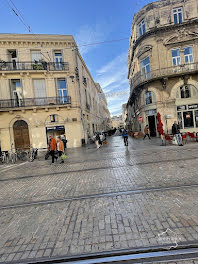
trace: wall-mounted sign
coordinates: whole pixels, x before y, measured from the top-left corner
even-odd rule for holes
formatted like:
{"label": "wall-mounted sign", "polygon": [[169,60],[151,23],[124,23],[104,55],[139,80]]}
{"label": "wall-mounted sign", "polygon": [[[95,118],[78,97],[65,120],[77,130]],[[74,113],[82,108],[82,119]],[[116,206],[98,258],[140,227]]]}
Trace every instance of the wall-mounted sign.
{"label": "wall-mounted sign", "polygon": [[191,118],[191,115],[190,114],[186,114],[186,118]]}
{"label": "wall-mounted sign", "polygon": [[50,131],[61,130],[65,130],[65,127],[63,126],[56,126],[52,127],[46,127],[46,131]]}
{"label": "wall-mounted sign", "polygon": [[138,119],[139,122],[142,122],[143,121],[143,117],[141,116],[139,116]]}
{"label": "wall-mounted sign", "polygon": [[177,111],[184,110],[186,110],[186,105],[180,105],[182,106],[177,106]]}
{"label": "wall-mounted sign", "polygon": [[193,105],[188,105],[188,109],[194,109],[198,108],[198,104],[191,104]]}

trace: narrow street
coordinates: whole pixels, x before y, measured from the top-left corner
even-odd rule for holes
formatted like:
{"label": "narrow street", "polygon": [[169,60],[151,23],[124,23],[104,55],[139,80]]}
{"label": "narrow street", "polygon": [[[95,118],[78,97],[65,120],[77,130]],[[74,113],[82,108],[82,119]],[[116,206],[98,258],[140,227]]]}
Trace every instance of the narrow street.
{"label": "narrow street", "polygon": [[129,139],[129,148],[124,147],[121,136],[115,136],[108,139],[109,144],[96,151],[95,144],[79,149],[67,150],[68,158],[65,164],[58,164],[51,165],[51,160],[45,161],[40,158],[32,163],[26,162],[21,165],[17,164],[10,168],[0,167],[0,237],[0,263],[15,262],[21,263],[30,261],[60,258],[66,258],[78,255],[122,250],[137,252],[153,250],[165,250],[175,248],[186,248],[198,245],[198,172],[197,168],[198,154],[197,143],[190,143],[182,147],[172,146],[160,147],[160,141],[155,139],[139,140]]}

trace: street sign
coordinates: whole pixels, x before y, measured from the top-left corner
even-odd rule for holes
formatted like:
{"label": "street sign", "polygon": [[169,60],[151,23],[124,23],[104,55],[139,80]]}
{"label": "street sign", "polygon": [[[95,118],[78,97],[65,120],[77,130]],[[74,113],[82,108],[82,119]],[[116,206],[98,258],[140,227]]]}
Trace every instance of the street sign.
{"label": "street sign", "polygon": [[139,116],[138,119],[139,122],[142,122],[143,121],[143,117],[141,116]]}

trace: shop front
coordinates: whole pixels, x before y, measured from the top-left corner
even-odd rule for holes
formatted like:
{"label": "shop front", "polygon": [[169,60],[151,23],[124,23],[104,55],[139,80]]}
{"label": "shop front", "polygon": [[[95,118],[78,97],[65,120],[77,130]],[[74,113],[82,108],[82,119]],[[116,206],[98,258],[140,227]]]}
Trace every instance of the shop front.
{"label": "shop front", "polygon": [[150,136],[152,137],[156,137],[157,135],[157,121],[156,116],[157,112],[156,109],[151,109],[147,111],[146,110],[146,115],[147,123],[149,126],[150,132]]}
{"label": "shop front", "polygon": [[181,132],[197,132],[198,130],[198,104],[190,104],[188,105],[181,105],[177,106],[177,119],[180,126]]}
{"label": "shop front", "polygon": [[65,134],[65,126],[48,126],[50,127],[46,127],[46,132],[47,144],[48,142],[49,136],[51,136],[55,138],[56,139],[57,137]]}

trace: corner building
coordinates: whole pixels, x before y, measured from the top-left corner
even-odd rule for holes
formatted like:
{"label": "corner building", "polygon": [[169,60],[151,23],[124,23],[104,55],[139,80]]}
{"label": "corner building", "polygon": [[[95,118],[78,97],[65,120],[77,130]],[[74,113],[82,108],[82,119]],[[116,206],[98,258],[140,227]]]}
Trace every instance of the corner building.
{"label": "corner building", "polygon": [[[152,137],[157,135],[157,123],[156,116],[158,111],[161,115],[164,126],[165,133],[170,133],[172,125],[175,120],[180,123],[181,132],[198,132],[198,12],[198,2],[195,0],[162,0],[144,6],[139,12],[134,15],[129,46],[128,61],[128,77],[130,85],[130,95],[127,106],[128,113],[127,122],[128,127],[136,131],[142,131],[147,123],[149,126]],[[138,121],[139,116],[143,118],[142,122]]]}
{"label": "corner building", "polygon": [[12,148],[23,149],[27,148],[31,145],[38,148],[47,148],[47,139],[49,135],[57,136],[65,133],[68,142],[67,147],[71,148],[78,147],[86,143],[88,139],[94,132],[108,129],[108,125],[110,118],[106,100],[100,85],[95,83],[80,54],[76,46],[74,38],[69,35],[39,35],[35,36],[30,34],[0,34],[0,142],[2,151],[6,151]]}

